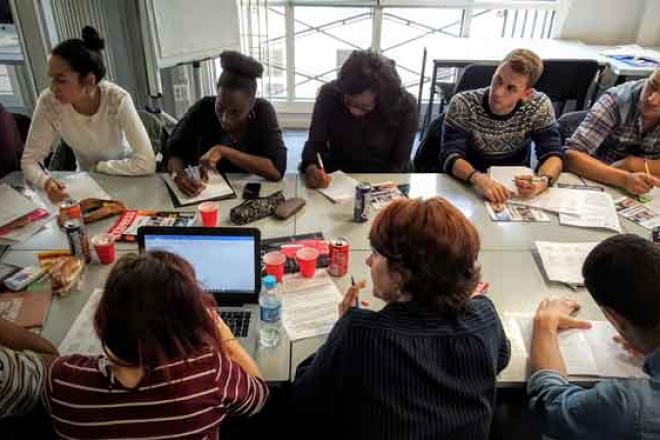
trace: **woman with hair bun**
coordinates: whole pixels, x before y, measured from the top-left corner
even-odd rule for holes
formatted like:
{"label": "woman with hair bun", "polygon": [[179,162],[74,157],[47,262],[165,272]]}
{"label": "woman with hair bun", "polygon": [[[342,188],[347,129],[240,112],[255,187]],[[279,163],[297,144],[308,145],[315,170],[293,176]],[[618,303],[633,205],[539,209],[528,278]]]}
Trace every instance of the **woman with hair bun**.
{"label": "woman with hair bun", "polygon": [[216,169],[221,172],[244,172],[256,174],[274,181],[280,180],[286,171],[286,150],[274,108],[267,100],[256,97],[257,80],[263,73],[263,66],[252,58],[235,51],[224,51],[220,56],[222,71],[217,83],[217,95],[205,97],[192,106],[178,124],[168,144],[169,155],[168,168],[179,188],[191,196],[199,193],[205,185],[200,181],[192,181],[182,170],[188,165],[201,165],[203,169]]}
{"label": "woman with hair bun", "polygon": [[21,163],[25,178],[38,187],[44,189],[52,201],[60,201],[68,197],[67,188],[43,171],[40,165],[48,155],[55,140],[59,137],[71,147],[82,170],[121,175],[142,175],[154,173],[156,167],[154,153],[146,131],[136,110],[130,94],[119,86],[104,79],[106,71],[101,52],[104,48],[104,41],[93,27],[87,26],[82,29],[82,39],[75,38],[63,41],[54,48],[48,61],[48,74],[51,79],[51,86],[40,94],[34,113]]}
{"label": "woman with hair bun", "polygon": [[[308,187],[328,187],[329,179],[322,167],[328,172],[339,170],[346,172],[369,173],[403,172],[409,168],[411,150],[417,127],[416,100],[404,88],[393,61],[375,52],[361,50],[352,52],[339,71],[337,79],[324,85],[319,89],[314,108],[308,138],[303,150],[301,162],[299,168]],[[321,155],[323,163],[318,162]]]}

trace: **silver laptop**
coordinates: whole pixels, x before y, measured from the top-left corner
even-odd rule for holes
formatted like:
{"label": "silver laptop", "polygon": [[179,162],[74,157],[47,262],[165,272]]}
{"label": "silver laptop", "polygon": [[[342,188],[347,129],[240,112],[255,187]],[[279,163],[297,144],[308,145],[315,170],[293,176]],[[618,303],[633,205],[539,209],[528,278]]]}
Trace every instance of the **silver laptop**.
{"label": "silver laptop", "polygon": [[261,273],[260,230],[252,228],[162,227],[145,226],[138,229],[139,251],[165,250],[177,254],[190,262],[203,289],[214,296],[223,319],[230,327],[241,344],[250,354],[254,354],[257,344],[259,311],[258,298],[261,287]]}

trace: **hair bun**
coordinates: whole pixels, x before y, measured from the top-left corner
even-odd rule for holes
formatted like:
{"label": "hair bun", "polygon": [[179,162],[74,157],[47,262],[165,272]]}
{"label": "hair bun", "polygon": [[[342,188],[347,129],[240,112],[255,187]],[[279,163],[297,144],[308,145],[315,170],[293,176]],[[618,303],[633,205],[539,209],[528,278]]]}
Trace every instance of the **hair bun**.
{"label": "hair bun", "polygon": [[262,76],[263,72],[263,66],[253,58],[236,51],[223,51],[220,55],[221,66],[223,70],[230,71],[239,75],[251,78],[258,78]]}
{"label": "hair bun", "polygon": [[100,36],[97,30],[90,26],[85,26],[82,30],[82,40],[86,48],[90,50],[97,51],[102,51],[105,47],[105,42]]}

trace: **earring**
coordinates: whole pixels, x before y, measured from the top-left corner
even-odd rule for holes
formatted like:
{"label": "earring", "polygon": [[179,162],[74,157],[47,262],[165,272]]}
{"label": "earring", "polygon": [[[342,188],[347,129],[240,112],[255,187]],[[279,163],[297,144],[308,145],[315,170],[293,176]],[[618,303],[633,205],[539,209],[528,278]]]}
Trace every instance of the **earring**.
{"label": "earring", "polygon": [[250,112],[248,114],[248,120],[254,120],[256,116],[254,110],[250,110]]}

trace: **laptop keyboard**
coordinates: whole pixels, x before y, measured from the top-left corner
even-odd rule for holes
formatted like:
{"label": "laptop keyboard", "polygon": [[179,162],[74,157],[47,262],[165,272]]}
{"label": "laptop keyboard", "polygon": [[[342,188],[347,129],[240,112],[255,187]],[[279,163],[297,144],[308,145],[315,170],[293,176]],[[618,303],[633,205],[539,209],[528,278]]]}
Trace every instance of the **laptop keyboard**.
{"label": "laptop keyboard", "polygon": [[223,320],[232,331],[236,338],[243,337],[247,337],[251,316],[251,311],[220,311],[220,315]]}

